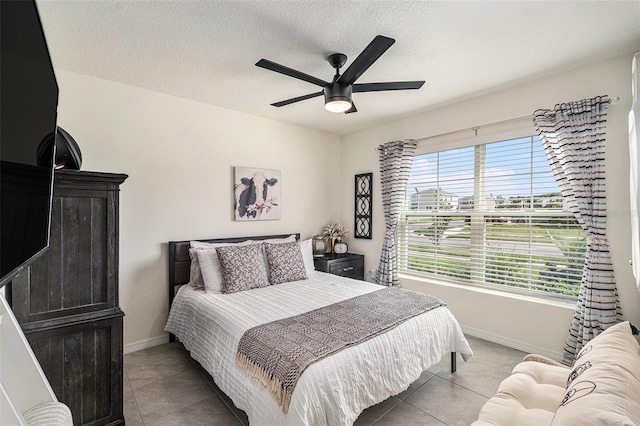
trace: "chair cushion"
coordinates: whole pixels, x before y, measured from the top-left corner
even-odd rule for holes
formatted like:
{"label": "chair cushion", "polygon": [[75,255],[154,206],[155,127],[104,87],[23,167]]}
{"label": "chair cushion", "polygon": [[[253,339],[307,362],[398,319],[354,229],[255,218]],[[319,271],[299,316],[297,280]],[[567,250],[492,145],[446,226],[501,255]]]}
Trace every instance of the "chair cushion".
{"label": "chair cushion", "polygon": [[512,374],[500,384],[497,394],[487,401],[481,410],[477,421],[472,426],[490,425],[517,426],[533,426],[550,425],[556,410],[565,393],[566,382],[571,370],[565,367],[555,366],[533,361],[520,362],[513,370]]}
{"label": "chair cushion", "polygon": [[33,407],[23,414],[26,426],[70,426],[73,424],[71,412],[65,404],[57,402],[47,402]]}

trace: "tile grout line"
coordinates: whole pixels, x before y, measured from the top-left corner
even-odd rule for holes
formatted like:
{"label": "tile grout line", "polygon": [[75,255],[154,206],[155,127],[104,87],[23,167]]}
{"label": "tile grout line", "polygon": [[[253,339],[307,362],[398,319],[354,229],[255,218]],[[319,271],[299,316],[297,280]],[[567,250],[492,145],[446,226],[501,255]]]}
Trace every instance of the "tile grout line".
{"label": "tile grout line", "polygon": [[435,377],[436,377],[436,374],[430,373],[432,375],[427,380],[415,389],[408,395],[404,398],[398,398],[402,401],[406,402],[407,397],[408,398],[415,393],[421,388],[424,386],[431,380]]}
{"label": "tile grout line", "polygon": [[137,401],[136,394],[131,384],[126,371],[126,368],[124,368],[125,378],[128,386],[129,386],[135,406],[137,412],[141,422],[142,422],[143,426],[145,426],[145,422],[144,420]]}
{"label": "tile grout line", "polygon": [[[135,395],[137,391],[144,392],[143,389],[149,385],[139,386],[138,389],[134,389],[127,375],[127,379],[131,388],[135,403],[142,422],[145,426],[150,424],[155,423],[169,416],[173,415],[181,410],[181,408],[175,408],[174,410],[167,413],[163,416],[159,418],[152,421],[146,420],[140,409],[138,404]],[[163,379],[169,378],[175,376],[179,376],[183,372],[171,372],[173,373],[163,375]],[[189,357],[187,357],[190,367],[193,367],[193,360]],[[194,402],[190,402],[187,406],[195,404],[202,401],[202,400]],[[196,371],[200,376],[202,374],[196,370]],[[142,357],[144,362],[144,357]]]}
{"label": "tile grout line", "polygon": [[[379,422],[387,415],[399,406],[404,402],[406,403],[406,399],[400,398],[398,393],[397,395],[392,395],[390,398],[396,397],[400,402],[387,411],[371,423],[370,426],[375,426]],[[426,381],[411,392],[406,398],[410,397],[412,395],[431,380],[436,374],[430,373],[431,375]],[[424,414],[431,415],[426,413]],[[408,404],[412,406],[414,405]],[[419,410],[423,412],[425,411]]]}
{"label": "tile grout line", "polygon": [[[418,407],[411,403],[406,400],[401,400],[410,406],[431,417],[442,423],[444,425],[449,426],[449,424],[432,414]],[[432,376],[428,379],[420,386],[411,393],[407,398],[414,394],[415,393],[421,388],[431,381],[433,378],[437,376],[437,377],[441,378],[438,374],[437,372],[436,374],[432,374]]]}
{"label": "tile grout line", "polygon": [[[207,383],[212,389],[216,395],[222,402],[224,405],[231,413],[236,419],[240,425],[244,425],[243,421],[239,418],[234,409],[228,404],[227,400],[220,395],[218,390],[207,381]],[[237,407],[233,407],[236,408],[237,410]]]}
{"label": "tile grout line", "polygon": [[225,406],[238,421],[240,425],[245,425],[242,419],[240,419],[235,410],[240,410],[234,406],[232,408],[227,400],[228,396],[224,397],[220,394],[222,392],[213,381],[213,378],[208,376],[205,372],[200,370],[199,365],[192,357],[188,357],[191,363],[196,369],[196,370],[205,381],[209,387],[213,390],[216,395],[222,402]]}
{"label": "tile grout line", "polygon": [[[435,373],[426,381],[407,397],[408,398],[415,393],[424,386],[436,376],[440,379],[450,383],[455,386],[464,389],[484,398],[487,402],[490,398],[475,391],[446,378],[439,375],[439,373]],[[448,426],[448,423],[447,423],[441,419],[406,400],[401,400],[416,409],[427,415]],[[376,421],[377,423],[381,418]],[[385,415],[389,413],[387,412]]]}
{"label": "tile grout line", "polygon": [[[438,418],[430,413],[427,412],[423,410],[404,400],[401,400],[401,403],[403,402],[430,417],[436,420],[446,426],[449,426],[449,424]],[[370,425],[373,426],[382,420],[392,411],[400,406],[401,404],[398,404],[379,418],[373,423]]]}
{"label": "tile grout line", "polygon": [[438,374],[437,373],[437,377],[448,382],[453,384],[454,385],[469,391],[478,395],[488,400],[489,399],[498,392],[497,388],[496,390],[491,396],[487,396],[465,386],[455,382],[455,381],[447,379],[446,377],[443,377]]}
{"label": "tile grout line", "polygon": [[388,397],[390,398],[397,398],[400,402],[373,421],[370,425],[370,426],[374,426],[375,424],[379,422],[388,414],[392,411],[404,401],[396,396],[398,395]]}

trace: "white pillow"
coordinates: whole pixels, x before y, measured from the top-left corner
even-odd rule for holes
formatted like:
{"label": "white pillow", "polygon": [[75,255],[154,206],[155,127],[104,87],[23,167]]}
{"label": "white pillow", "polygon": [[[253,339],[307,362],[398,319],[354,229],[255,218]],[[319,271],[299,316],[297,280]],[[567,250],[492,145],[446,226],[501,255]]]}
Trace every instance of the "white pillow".
{"label": "white pillow", "polygon": [[307,275],[315,270],[313,255],[312,238],[299,242],[304,264]]}
{"label": "white pillow", "polygon": [[225,242],[219,243],[210,243],[198,241],[190,241],[190,247],[197,249],[208,249],[225,246],[234,245],[245,245],[255,243],[259,243],[258,241],[248,240],[243,241],[235,243],[229,243]]}
{"label": "white pillow", "polygon": [[197,249],[193,248],[189,248],[189,255],[191,260],[190,271],[190,279],[189,284],[195,289],[199,290],[204,289],[204,282],[197,255]]}
{"label": "white pillow", "polygon": [[[220,247],[236,245],[248,245],[254,243],[253,241],[245,241],[238,243],[207,243],[196,241],[191,241],[190,244],[195,251],[198,259],[199,268],[201,273],[205,291],[213,293],[221,293],[222,289],[222,273],[220,264],[216,250],[216,247]],[[197,271],[195,271],[195,277],[193,280],[197,280]]]}
{"label": "white pillow", "polygon": [[269,242],[267,243],[274,244],[287,243],[289,242],[296,241],[296,236],[297,235],[293,234],[289,236],[284,238],[271,239],[259,240],[253,240],[253,242],[262,243]]}

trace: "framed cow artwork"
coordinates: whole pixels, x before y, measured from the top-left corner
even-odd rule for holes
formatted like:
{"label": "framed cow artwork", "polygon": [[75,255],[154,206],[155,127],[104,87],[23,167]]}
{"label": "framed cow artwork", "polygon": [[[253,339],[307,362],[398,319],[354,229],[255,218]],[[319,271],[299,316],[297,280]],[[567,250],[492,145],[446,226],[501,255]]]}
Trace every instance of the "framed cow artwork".
{"label": "framed cow artwork", "polygon": [[281,219],[281,172],[278,170],[244,167],[235,166],[234,171],[234,216],[236,221],[277,220]]}

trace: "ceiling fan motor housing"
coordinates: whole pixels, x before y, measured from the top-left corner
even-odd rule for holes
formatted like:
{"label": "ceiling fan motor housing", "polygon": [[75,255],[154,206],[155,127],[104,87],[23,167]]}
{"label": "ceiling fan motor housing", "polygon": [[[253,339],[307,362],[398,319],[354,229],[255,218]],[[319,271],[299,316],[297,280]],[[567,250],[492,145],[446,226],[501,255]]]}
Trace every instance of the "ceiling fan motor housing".
{"label": "ceiling fan motor housing", "polygon": [[323,90],[324,91],[325,103],[329,102],[338,101],[345,101],[351,103],[352,93],[352,85],[345,83],[336,82],[326,85]]}

